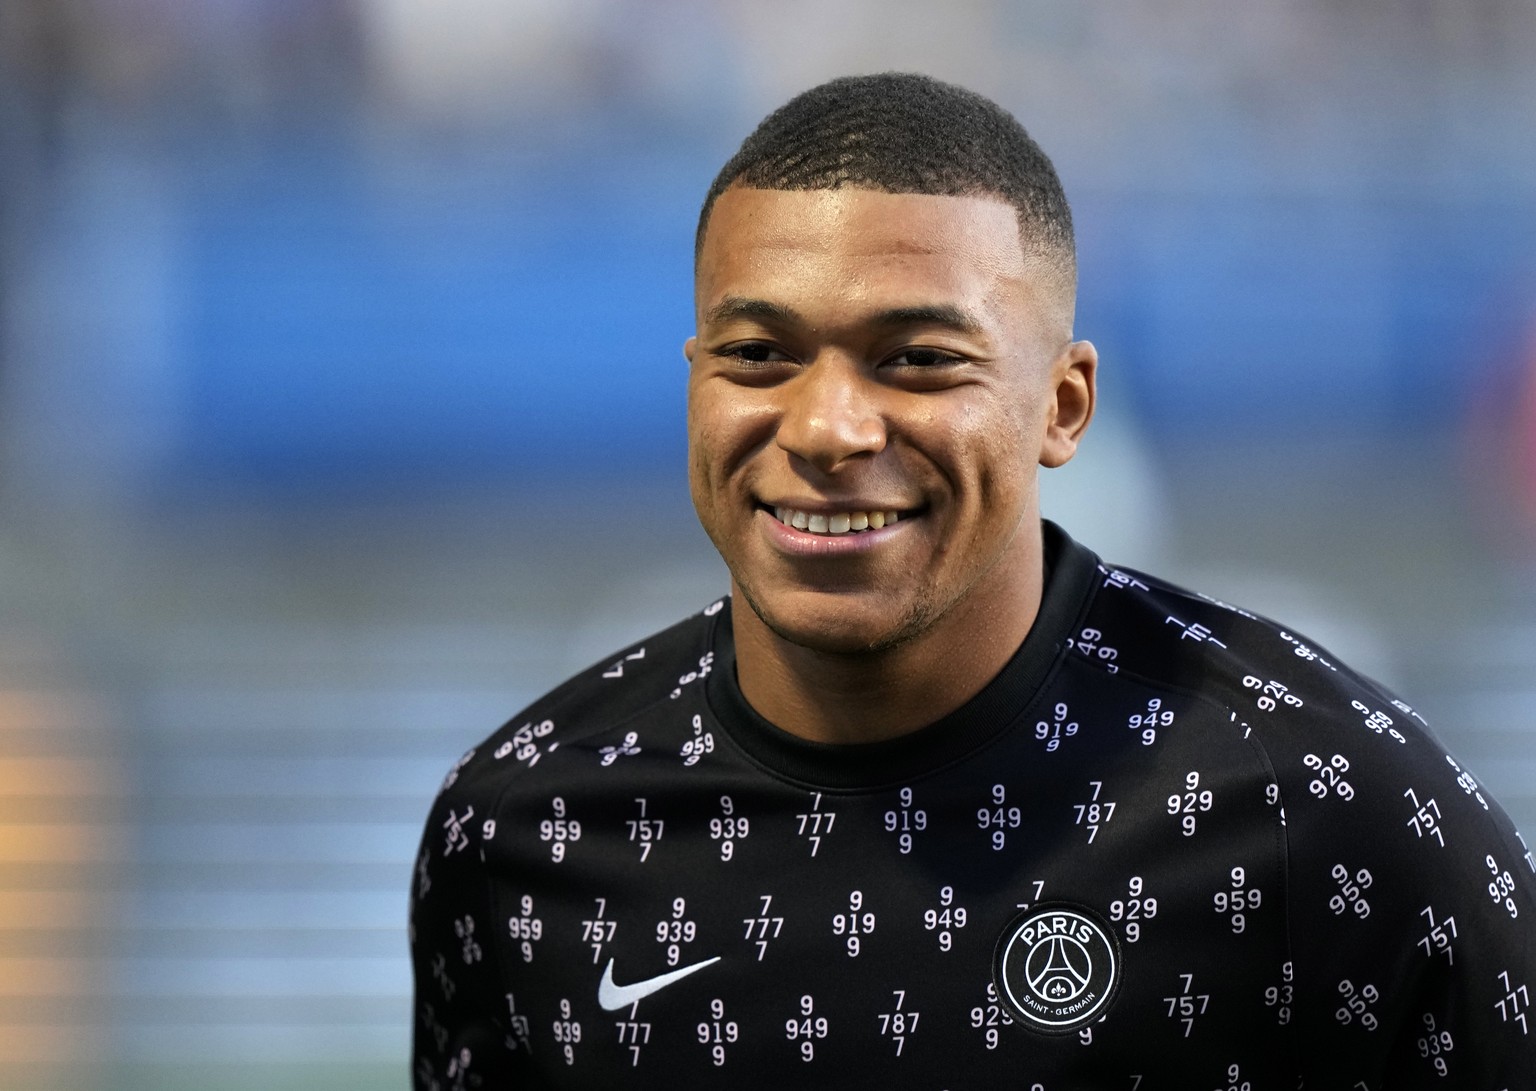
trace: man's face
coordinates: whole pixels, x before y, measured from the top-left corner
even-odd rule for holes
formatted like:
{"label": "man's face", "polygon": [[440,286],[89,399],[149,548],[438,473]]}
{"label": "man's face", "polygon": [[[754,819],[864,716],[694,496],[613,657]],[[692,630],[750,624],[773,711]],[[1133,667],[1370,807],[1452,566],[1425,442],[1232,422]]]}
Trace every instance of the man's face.
{"label": "man's face", "polygon": [[[734,589],[775,634],[801,646],[842,654],[891,647],[939,631],[955,635],[1005,600],[1029,593],[1029,536],[1037,536],[1036,466],[1067,461],[1092,405],[1093,348],[1070,340],[1070,299],[1042,263],[1025,255],[1013,206],[995,198],[893,194],[869,190],[785,191],[730,188],[712,209],[696,272],[697,336],[688,342],[690,482],[698,517],[732,573]],[[1085,401],[1080,425],[1060,423],[1063,378]]]}

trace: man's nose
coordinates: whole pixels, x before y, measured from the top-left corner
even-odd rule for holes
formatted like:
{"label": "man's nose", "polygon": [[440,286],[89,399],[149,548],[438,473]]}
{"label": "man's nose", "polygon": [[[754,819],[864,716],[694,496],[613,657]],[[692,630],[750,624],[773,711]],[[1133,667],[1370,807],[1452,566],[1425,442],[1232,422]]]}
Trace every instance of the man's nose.
{"label": "man's nose", "polygon": [[784,388],[786,402],[775,439],[782,449],[806,461],[824,473],[833,473],[850,460],[879,452],[886,445],[887,431],[880,404],[878,384],[851,361],[829,359],[814,362]]}

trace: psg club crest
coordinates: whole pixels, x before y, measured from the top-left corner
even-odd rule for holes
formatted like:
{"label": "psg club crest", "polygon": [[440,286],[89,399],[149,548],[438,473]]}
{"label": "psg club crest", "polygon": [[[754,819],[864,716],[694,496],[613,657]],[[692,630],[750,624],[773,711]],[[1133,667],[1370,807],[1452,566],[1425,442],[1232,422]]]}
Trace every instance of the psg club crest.
{"label": "psg club crest", "polygon": [[992,964],[997,994],[1004,1000],[1014,1018],[1027,1027],[1047,1033],[1072,1033],[1103,1015],[1120,982],[1122,968],[1117,940],[1112,929],[1088,908],[1066,903],[1044,903],[1030,908],[1011,921],[998,940]]}

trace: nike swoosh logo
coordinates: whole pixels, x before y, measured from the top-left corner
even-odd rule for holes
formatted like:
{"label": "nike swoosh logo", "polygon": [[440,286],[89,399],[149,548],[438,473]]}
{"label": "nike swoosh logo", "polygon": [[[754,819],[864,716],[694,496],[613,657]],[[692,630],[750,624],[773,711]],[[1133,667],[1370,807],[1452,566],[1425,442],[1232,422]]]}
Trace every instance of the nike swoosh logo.
{"label": "nike swoosh logo", "polygon": [[598,989],[598,1002],[605,1011],[617,1011],[637,1003],[646,997],[720,960],[720,956],[715,956],[704,961],[628,985],[617,985],[613,979],[614,959],[610,959],[604,970]]}

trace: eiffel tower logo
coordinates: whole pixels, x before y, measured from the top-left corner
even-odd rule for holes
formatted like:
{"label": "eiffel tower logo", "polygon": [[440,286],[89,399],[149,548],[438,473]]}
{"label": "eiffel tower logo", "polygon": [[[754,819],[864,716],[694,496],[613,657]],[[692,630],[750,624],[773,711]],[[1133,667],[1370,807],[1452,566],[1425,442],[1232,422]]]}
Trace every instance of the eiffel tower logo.
{"label": "eiffel tower logo", "polygon": [[1041,998],[1055,1004],[1069,1003],[1085,992],[1092,978],[1093,964],[1092,956],[1081,942],[1068,935],[1053,935],[1036,944],[1026,961],[1025,974],[1029,987]]}

